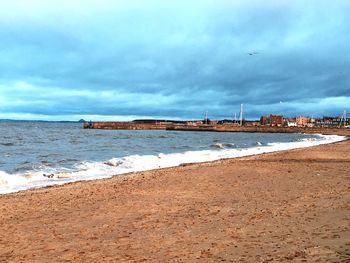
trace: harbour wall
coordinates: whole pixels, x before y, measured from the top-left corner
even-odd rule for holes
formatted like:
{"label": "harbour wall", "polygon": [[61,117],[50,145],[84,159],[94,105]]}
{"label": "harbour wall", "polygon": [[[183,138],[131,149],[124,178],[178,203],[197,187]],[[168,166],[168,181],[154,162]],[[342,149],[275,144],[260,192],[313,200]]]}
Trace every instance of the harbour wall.
{"label": "harbour wall", "polygon": [[123,122],[88,122],[84,124],[84,129],[98,129],[121,130],[161,130],[184,131],[199,131],[222,132],[242,132],[283,133],[306,133],[329,134],[336,134],[346,136],[350,136],[350,128],[333,128],[311,127],[281,127],[273,126],[275,127],[265,126],[240,126],[229,124],[224,124],[208,125],[202,124],[198,125],[186,124],[160,123],[145,123]]}
{"label": "harbour wall", "polygon": [[100,129],[119,130],[165,130],[167,126],[166,124],[162,123],[143,123],[123,122],[88,122],[84,123],[84,128],[87,129]]}

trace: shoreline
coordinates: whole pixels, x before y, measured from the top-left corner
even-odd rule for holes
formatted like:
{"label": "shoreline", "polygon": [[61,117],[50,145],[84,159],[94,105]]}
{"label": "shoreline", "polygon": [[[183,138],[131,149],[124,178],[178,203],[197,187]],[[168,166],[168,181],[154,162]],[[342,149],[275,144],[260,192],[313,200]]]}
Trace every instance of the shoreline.
{"label": "shoreline", "polygon": [[[294,152],[299,150],[310,149],[317,147],[321,147],[325,145],[336,145],[336,144],[348,141],[350,142],[350,137],[344,136],[345,138],[344,140],[338,141],[322,144],[295,148],[279,150],[268,152],[264,152],[256,154],[240,156],[238,157],[230,157],[209,161],[197,162],[185,163],[175,166],[159,168],[148,170],[138,171],[119,174],[113,175],[111,177],[83,180],[74,181],[61,184],[57,184],[20,190],[16,192],[12,192],[3,194],[0,194],[0,196],[14,195],[29,192],[34,192],[47,189],[56,188],[61,188],[70,185],[85,183],[91,183],[99,181],[104,181],[106,182],[112,179],[125,176],[129,178],[132,178],[145,175],[143,173],[172,172],[172,170],[177,170],[177,168],[187,167],[196,168],[203,166],[211,166],[219,164],[225,164],[225,162],[230,162],[234,161],[247,160],[258,158],[262,156],[273,156],[276,154],[281,154],[290,152]],[[121,181],[125,181],[122,178]]]}
{"label": "shoreline", "polygon": [[[157,155],[149,155],[152,157],[157,157],[156,160],[143,160],[143,162],[150,162],[151,166],[145,167],[141,170],[138,168],[127,169],[123,171],[123,168],[105,172],[105,174],[99,174],[97,170],[97,175],[93,176],[87,173],[84,173],[77,177],[76,175],[85,170],[81,170],[68,172],[63,172],[49,173],[48,175],[37,173],[18,175],[20,180],[28,178],[28,186],[30,182],[29,180],[36,180],[37,186],[31,187],[24,185],[11,185],[9,189],[1,189],[0,195],[4,195],[33,189],[37,189],[65,185],[71,183],[108,179],[117,176],[123,176],[127,174],[134,173],[157,170],[167,168],[189,165],[189,164],[215,162],[219,160],[232,159],[269,153],[286,151],[296,149],[300,149],[347,140],[350,136],[346,136],[341,133],[343,135],[327,134],[318,134],[321,138],[317,140],[304,140],[292,142],[284,142],[268,145],[236,149],[231,149],[227,148],[216,151],[214,150],[191,151],[180,153],[172,153]],[[118,168],[124,161],[129,162],[140,162],[141,160],[128,159],[129,157],[133,157],[133,155],[119,158],[118,165],[114,165],[113,162],[114,158],[105,161],[102,163]],[[44,177],[55,179],[51,181],[45,181]],[[196,153],[196,158],[191,157],[192,153]],[[177,158],[176,162],[171,161],[172,158]],[[208,154],[207,151],[211,151],[210,156],[205,156]],[[333,138],[330,136],[341,136],[338,138]],[[139,157],[146,157],[147,155]],[[321,137],[327,137],[326,139]]]}
{"label": "shoreline", "polygon": [[[57,185],[63,185],[76,182],[83,181],[99,180],[136,172],[141,172],[185,165],[196,163],[203,163],[226,159],[237,158],[287,150],[304,148],[346,140],[349,137],[337,135],[326,135],[318,134],[319,139],[303,139],[299,141],[282,142],[269,145],[262,146],[258,144],[254,147],[235,149],[229,149],[229,148],[218,150],[189,151],[181,153],[175,153],[152,155],[149,156],[157,159],[153,160],[147,159],[145,160],[133,158],[133,155],[120,158],[116,158],[118,164],[114,165],[114,158],[103,162],[96,162],[96,164],[102,163],[117,168],[102,174],[95,170],[95,176],[91,176],[88,171],[80,170],[68,172],[42,173],[39,172],[20,175],[7,175],[8,179],[0,177],[0,182],[2,180],[11,182],[11,180],[15,181],[19,179],[22,184],[14,184],[9,183],[9,188],[0,189],[0,194],[7,194],[34,189],[50,187]],[[132,169],[118,168],[123,166],[123,162],[133,162]],[[137,163],[141,161],[143,163],[148,163],[148,167],[146,166],[139,169]],[[32,180],[36,182],[36,186],[29,186]],[[191,157],[194,152],[197,158]],[[149,155],[140,156],[141,159]],[[24,184],[23,179],[28,180]],[[54,178],[48,181],[47,178]],[[175,163],[171,160],[175,158]],[[331,136],[339,136],[338,138]]]}
{"label": "shoreline", "polygon": [[344,135],[345,139],[344,140],[310,146],[287,149],[278,150],[269,152],[264,152],[256,154],[240,156],[238,157],[231,157],[225,158],[209,161],[198,162],[184,163],[176,166],[166,167],[140,171],[131,172],[113,175],[109,177],[103,178],[92,179],[84,180],[79,180],[65,183],[61,184],[56,184],[39,187],[31,188],[3,194],[0,194],[0,197],[10,195],[26,194],[26,192],[34,192],[47,189],[63,188],[68,185],[71,185],[85,183],[91,183],[101,181],[108,182],[108,181],[116,178],[121,177],[121,181],[124,181],[122,177],[127,177],[127,179],[142,176],[146,173],[168,172],[172,172],[172,170],[177,170],[177,168],[188,167],[195,168],[203,166],[212,166],[218,164],[223,164],[226,162],[255,159],[264,156],[273,156],[276,154],[280,154],[297,151],[299,150],[310,149],[317,147],[321,147],[325,145],[336,145],[336,144],[348,141],[350,144],[350,137]]}
{"label": "shoreline", "polygon": [[237,262],[277,262],[294,261],[345,262],[350,259],[349,193],[350,155],[350,140],[340,142],[237,158],[220,160],[128,174],[100,180],[74,182],[63,185],[23,191],[0,196],[1,211],[0,222],[0,260],[15,262],[19,261],[34,262],[49,260],[83,262],[142,262],[191,262],[195,261],[208,262],[228,261]]}

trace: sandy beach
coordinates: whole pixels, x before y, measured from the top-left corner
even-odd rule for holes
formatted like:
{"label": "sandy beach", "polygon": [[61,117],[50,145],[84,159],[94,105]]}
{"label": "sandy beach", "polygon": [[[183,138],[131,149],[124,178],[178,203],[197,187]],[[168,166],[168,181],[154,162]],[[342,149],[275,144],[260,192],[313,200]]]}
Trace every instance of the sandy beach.
{"label": "sandy beach", "polygon": [[338,143],[237,159],[222,160],[210,163],[194,164],[179,167],[119,176],[104,180],[72,183],[67,185],[31,190],[0,196],[0,262],[350,262],[350,140]]}

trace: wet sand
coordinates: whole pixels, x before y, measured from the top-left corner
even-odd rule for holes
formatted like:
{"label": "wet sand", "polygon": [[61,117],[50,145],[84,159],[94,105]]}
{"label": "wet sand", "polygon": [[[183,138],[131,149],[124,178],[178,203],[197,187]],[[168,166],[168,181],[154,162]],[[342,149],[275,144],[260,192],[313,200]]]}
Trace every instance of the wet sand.
{"label": "wet sand", "polygon": [[0,262],[350,262],[350,140],[339,143],[289,151],[206,163],[132,174],[99,181],[82,182],[0,196]]}

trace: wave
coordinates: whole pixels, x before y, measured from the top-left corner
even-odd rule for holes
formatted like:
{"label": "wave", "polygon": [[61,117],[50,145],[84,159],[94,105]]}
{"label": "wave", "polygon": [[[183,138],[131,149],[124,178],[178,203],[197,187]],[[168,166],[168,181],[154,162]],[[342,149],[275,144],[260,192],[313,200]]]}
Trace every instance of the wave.
{"label": "wave", "polygon": [[227,143],[217,143],[210,145],[211,146],[209,147],[222,149],[227,148],[231,148],[235,147],[235,144]]}
{"label": "wave", "polygon": [[234,144],[219,146],[212,150],[192,151],[188,151],[180,153],[176,153],[152,155],[132,155],[119,158],[114,158],[101,162],[92,162],[88,161],[79,163],[72,169],[63,169],[45,168],[41,170],[29,172],[25,174],[9,174],[0,170],[0,194],[4,194],[28,189],[55,185],[59,185],[71,182],[89,180],[101,179],[127,173],[179,166],[190,163],[195,163],[219,160],[219,159],[234,158],[297,148],[301,148],[341,141],[346,139],[346,137],[333,135],[318,135],[317,141],[313,138],[300,140],[295,142],[277,143],[270,143],[263,145],[258,144],[253,147],[247,148],[233,148]]}
{"label": "wave", "polygon": [[0,143],[0,145],[5,146],[13,146],[16,144],[12,143]]}

